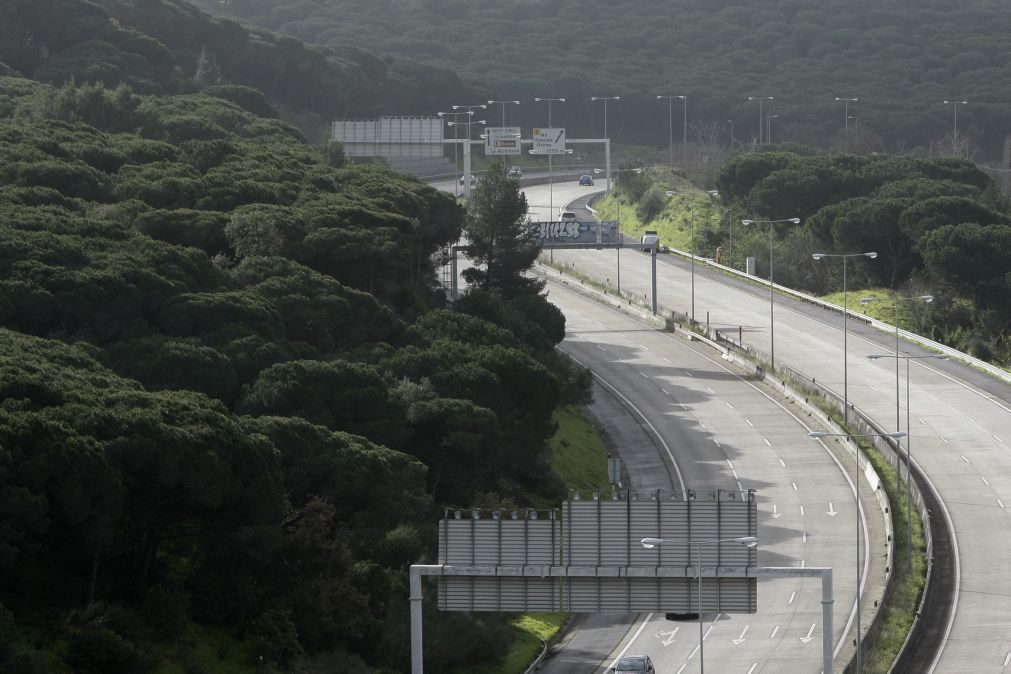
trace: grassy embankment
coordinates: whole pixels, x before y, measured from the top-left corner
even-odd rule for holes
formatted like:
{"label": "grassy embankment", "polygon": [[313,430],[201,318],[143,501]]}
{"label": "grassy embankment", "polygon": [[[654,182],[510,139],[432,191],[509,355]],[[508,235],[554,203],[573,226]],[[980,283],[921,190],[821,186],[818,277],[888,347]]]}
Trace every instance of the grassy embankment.
{"label": "grassy embankment", "polygon": [[[558,424],[558,430],[549,443],[551,466],[569,488],[580,490],[608,490],[607,454],[597,430],[577,407],[569,406],[556,411],[555,420]],[[482,674],[517,674],[523,672],[539,651],[541,640],[548,640],[558,632],[568,617],[563,613],[537,613],[518,616],[512,623],[516,632],[516,637],[506,658],[501,662],[480,670]],[[540,508],[559,507],[557,503],[533,499],[535,506]],[[477,669],[460,674],[478,674]]]}

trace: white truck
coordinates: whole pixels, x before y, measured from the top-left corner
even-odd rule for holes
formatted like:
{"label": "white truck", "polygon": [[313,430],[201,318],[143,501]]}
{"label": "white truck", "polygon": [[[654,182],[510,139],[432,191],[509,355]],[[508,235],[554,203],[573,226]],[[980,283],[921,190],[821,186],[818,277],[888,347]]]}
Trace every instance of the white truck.
{"label": "white truck", "polygon": [[659,237],[657,231],[653,230],[645,230],[641,238],[641,249],[646,252],[650,251],[655,247],[659,248]]}

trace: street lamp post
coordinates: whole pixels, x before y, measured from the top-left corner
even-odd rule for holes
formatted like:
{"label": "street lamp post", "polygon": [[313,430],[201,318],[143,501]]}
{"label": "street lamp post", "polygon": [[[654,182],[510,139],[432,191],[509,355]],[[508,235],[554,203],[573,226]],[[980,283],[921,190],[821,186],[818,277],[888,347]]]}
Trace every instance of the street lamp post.
{"label": "street lamp post", "polygon": [[858,116],[848,116],[848,119],[854,120],[855,132],[855,141],[857,146],[857,150],[859,153],[859,147],[860,143],[859,136],[859,121]]}
{"label": "street lamp post", "polygon": [[467,115],[471,116],[475,113],[472,111],[466,111],[464,112],[438,112],[437,115],[441,118],[448,116],[453,116],[453,120],[449,121],[448,125],[454,128],[454,195],[458,195],[459,166],[458,155],[458,148],[457,119],[459,115]]}
{"label": "street lamp post", "polygon": [[591,97],[591,101],[603,101],[604,115],[603,114],[604,123],[604,135],[606,159],[606,189],[611,190],[610,159],[610,147],[609,138],[607,134],[607,105],[608,101],[621,101],[620,96],[613,96],[611,97]]}
{"label": "street lamp post", "polygon": [[669,107],[669,134],[670,156],[670,163],[672,167],[674,163],[673,158],[673,137],[672,114],[672,103],[673,99],[680,99],[684,101],[683,138],[683,159],[686,155],[686,148],[687,128],[686,124],[687,114],[687,99],[686,95],[657,95],[656,100],[667,100]]}
{"label": "street lamp post", "polygon": [[[488,121],[484,120],[473,121],[468,117],[466,123],[467,134],[464,143],[464,169],[463,173],[464,187],[464,194],[465,198],[469,199],[471,195],[472,181],[471,158],[471,127],[474,123],[482,125],[486,125]],[[448,125],[455,127],[462,123],[460,122],[449,121]]]}
{"label": "street lamp post", "polygon": [[960,153],[958,147],[957,124],[957,111],[958,105],[964,105],[968,104],[968,100],[955,101],[943,100],[944,105],[952,104],[954,108],[953,141],[952,146],[953,154]]}
{"label": "street lamp post", "polygon": [[[860,454],[859,445],[854,449],[855,463],[855,473],[854,477],[855,487],[856,517],[856,664],[855,671],[859,674],[862,670],[861,635],[861,586],[862,578],[860,548],[861,514],[860,491],[860,465],[859,458]],[[815,439],[822,439],[828,437],[843,437],[847,439],[857,439],[883,437],[898,439],[907,435],[901,432],[877,434],[859,434],[815,432],[809,432],[808,437]]]}
{"label": "street lamp post", "polygon": [[778,119],[779,115],[769,115],[766,119],[767,124],[766,139],[767,143],[771,144],[771,125],[773,119]]}
{"label": "street lamp post", "polygon": [[773,265],[773,225],[780,223],[785,223],[800,224],[800,218],[790,218],[779,220],[752,220],[748,219],[742,220],[742,225],[765,224],[769,225],[769,276],[770,298],[770,373],[775,372],[774,329],[774,288]]}
{"label": "street lamp post", "polygon": [[[552,155],[548,153],[549,165],[549,217],[554,219],[555,215],[553,209],[553,187],[552,166],[553,162]],[[534,102],[548,102],[548,126],[552,129],[552,118],[551,114],[553,102],[565,102],[565,98],[545,98],[535,97]]]}
{"label": "street lamp post", "polygon": [[501,104],[501,123],[502,127],[505,127],[505,108],[506,104],[514,104],[519,105],[521,101],[517,100],[489,100],[488,103],[490,105],[497,104]]}
{"label": "street lamp post", "polygon": [[814,253],[812,256],[815,261],[825,258],[843,258],[843,282],[844,304],[843,308],[844,324],[844,426],[848,427],[848,382],[847,323],[848,315],[847,272],[847,262],[850,257],[866,257],[874,260],[877,256],[877,252],[837,254]]}
{"label": "street lamp post", "polygon": [[763,102],[767,100],[772,102],[775,98],[771,96],[765,97],[759,97],[749,96],[748,101],[759,101],[759,127],[758,125],[759,135],[758,144],[762,145],[762,136],[764,121],[763,113],[762,110]]}
{"label": "street lamp post", "polygon": [[[617,224],[618,246],[616,247],[617,259],[616,282],[616,289],[619,296],[621,296],[620,285],[620,251],[623,244],[623,233],[621,229],[620,218],[620,197],[616,197],[617,213]],[[616,173],[629,172],[633,172],[640,175],[644,169],[638,167],[630,169],[623,169],[616,171]],[[600,173],[602,169],[596,168],[592,170],[596,174]],[[608,181],[608,190],[610,190],[610,181]]]}
{"label": "street lamp post", "polygon": [[[901,430],[900,411],[900,393],[899,360],[904,358],[906,362],[906,471],[904,487],[906,492],[907,508],[907,516],[911,516],[910,505],[911,507],[910,488],[911,470],[910,455],[911,429],[909,423],[910,396],[909,391],[909,360],[921,358],[947,359],[946,355],[934,354],[919,356],[900,355],[899,340],[898,304],[902,301],[911,303],[915,302],[932,303],[934,298],[930,295],[911,297],[897,297],[893,298],[895,337],[895,355],[871,354],[867,356],[871,360],[892,357],[896,358],[895,371],[896,395],[896,431]],[[911,527],[908,527],[907,538],[910,570],[912,563]],[[882,298],[865,297],[858,300],[865,306]],[[901,456],[901,441],[899,441],[899,455]]]}
{"label": "street lamp post", "polygon": [[695,546],[696,552],[698,582],[697,580],[698,592],[699,638],[700,672],[704,674],[704,628],[702,582],[702,546],[711,544],[736,543],[749,548],[755,547],[758,543],[758,539],[753,536],[700,541],[653,538],[643,538],[640,542],[644,549],[653,549],[665,543],[677,543]]}
{"label": "street lamp post", "polygon": [[844,136],[844,153],[848,153],[848,121],[850,117],[848,114],[848,102],[857,102],[859,98],[853,98],[835,97],[835,101],[839,102],[840,101],[844,102],[844,127],[845,131]]}
{"label": "street lamp post", "polygon": [[735,143],[734,127],[734,123],[732,119],[727,120],[730,126],[730,144],[731,150]]}

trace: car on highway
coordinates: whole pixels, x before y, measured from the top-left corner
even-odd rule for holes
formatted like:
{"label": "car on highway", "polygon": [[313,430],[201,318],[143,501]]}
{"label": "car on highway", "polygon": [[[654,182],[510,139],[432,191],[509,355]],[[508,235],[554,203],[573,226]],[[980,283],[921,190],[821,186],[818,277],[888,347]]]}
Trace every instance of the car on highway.
{"label": "car on highway", "polygon": [[648,655],[635,655],[631,656],[624,656],[618,662],[615,668],[608,671],[612,674],[655,674],[655,669],[653,663]]}
{"label": "car on highway", "polygon": [[659,247],[659,239],[658,232],[654,230],[645,230],[641,238],[641,250],[648,252],[655,246]]}
{"label": "car on highway", "polygon": [[577,220],[576,212],[565,210],[559,211],[559,221],[573,221]]}
{"label": "car on highway", "polygon": [[517,165],[513,165],[508,171],[508,176],[511,177],[520,178],[524,175],[521,167]]}
{"label": "car on highway", "polygon": [[594,180],[592,176],[587,174],[579,176],[578,184],[581,186],[594,186]]}

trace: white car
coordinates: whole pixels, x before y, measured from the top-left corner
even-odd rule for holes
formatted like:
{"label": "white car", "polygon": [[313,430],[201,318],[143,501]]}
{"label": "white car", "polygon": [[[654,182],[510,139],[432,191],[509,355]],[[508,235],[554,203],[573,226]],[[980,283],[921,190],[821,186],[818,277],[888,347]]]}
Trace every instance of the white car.
{"label": "white car", "polygon": [[577,220],[576,212],[565,210],[559,212],[559,221],[573,221]]}

